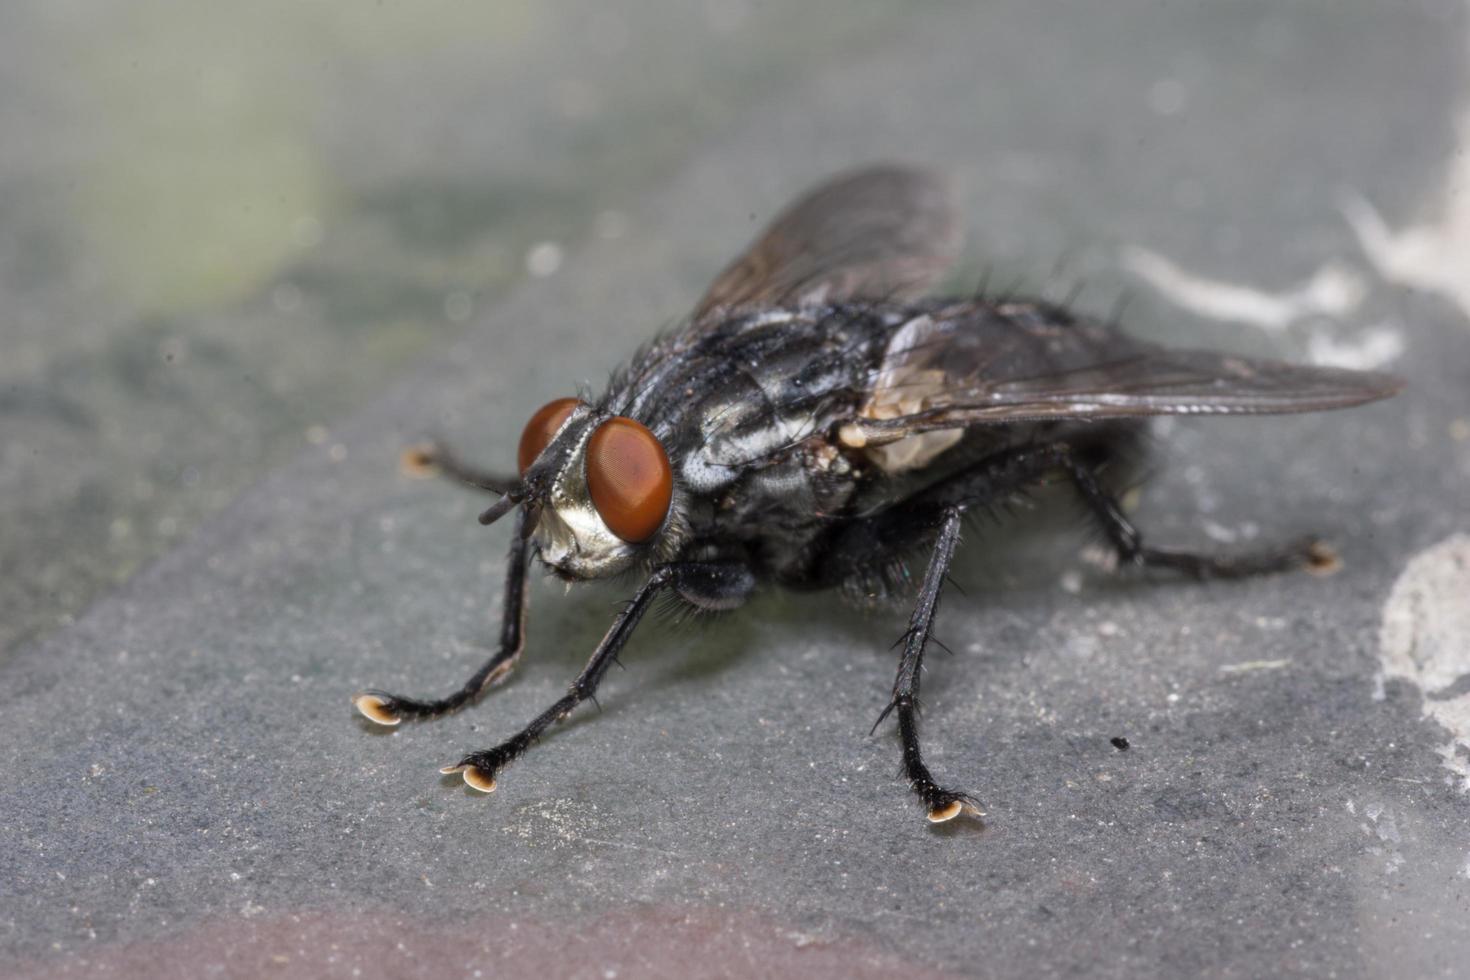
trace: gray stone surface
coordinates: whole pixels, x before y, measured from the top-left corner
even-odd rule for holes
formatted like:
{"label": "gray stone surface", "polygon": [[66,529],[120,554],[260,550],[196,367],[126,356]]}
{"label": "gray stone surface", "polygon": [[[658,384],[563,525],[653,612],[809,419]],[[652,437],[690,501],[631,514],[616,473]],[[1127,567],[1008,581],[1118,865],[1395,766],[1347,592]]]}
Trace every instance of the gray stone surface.
{"label": "gray stone surface", "polygon": [[[1385,608],[1410,624],[1409,664],[1470,675],[1470,638],[1455,632],[1470,520],[1470,313],[1416,265],[1369,262],[1342,213],[1343,200],[1370,200],[1393,226],[1437,227],[1436,256],[1470,235],[1451,221],[1469,25],[1459,5],[1124,3],[923,7],[900,21],[871,10],[857,27],[710,4],[705,23],[639,6],[619,32],[566,15],[520,34],[517,73],[451,30],[422,41],[439,67],[424,81],[366,41],[349,77],[370,90],[313,117],[359,193],[324,230],[333,286],[307,274],[317,260],[271,257],[249,286],[176,301],[156,342],[145,311],[108,321],[17,232],[57,218],[16,191],[50,171],[6,138],[4,246],[6,322],[3,601],[15,647],[0,667],[7,737],[0,749],[0,962],[11,976],[981,975],[1458,976],[1470,951],[1470,805],[1452,727],[1466,690],[1397,680]],[[1388,359],[1412,384],[1401,399],[1345,414],[1168,425],[1137,517],[1156,542],[1206,544],[1321,532],[1342,550],[1341,573],[1205,586],[1111,578],[1086,562],[1076,519],[1025,515],[1014,530],[977,529],[939,624],[954,657],[933,656],[926,682],[926,736],[935,769],[983,797],[988,821],[929,827],[899,782],[893,733],[865,736],[888,690],[902,614],[863,619],[830,598],[763,594],[745,611],[691,631],[649,623],[592,709],[566,723],[482,798],[434,769],[502,737],[562,693],[627,587],[534,588],[528,656],[512,682],[461,716],[384,733],[353,717],[346,697],[364,685],[428,693],[458,683],[490,642],[506,532],[473,523],[481,499],[397,473],[398,449],[428,431],[446,435],[474,459],[508,460],[528,412],[606,371],[682,307],[780,202],[826,172],[876,158],[944,164],[965,179],[974,267],[1056,297],[1085,281],[1080,307],[1103,312],[1131,285],[1130,324],[1144,335],[1259,354]],[[620,35],[619,78],[559,89],[595,118],[609,184],[580,155],[579,137],[511,87],[545,64],[545,84],[585,79],[581,52]],[[1269,307],[1332,262],[1365,291],[1331,317],[1304,307],[1272,330],[1203,313],[1244,294]],[[109,532],[148,447],[197,480],[159,479],[139,511],[151,526],[174,514],[173,535],[116,558]],[[493,189],[550,171],[567,194],[545,226],[522,204],[501,240]],[[474,278],[484,255],[558,239],[565,261],[547,278]],[[1141,283],[1126,269],[1139,247],[1237,291]],[[4,99],[6,133],[46,132],[30,84]],[[6,70],[34,84],[46,50],[11,33]],[[254,358],[285,379],[253,402],[228,387]],[[465,330],[440,328],[450,292],[486,296]],[[648,168],[608,150],[625,138],[650,147]],[[71,600],[54,596],[72,568],[95,568]],[[672,44],[689,74],[656,85]],[[383,278],[426,251],[439,266]],[[6,14],[32,31],[57,13]]]}

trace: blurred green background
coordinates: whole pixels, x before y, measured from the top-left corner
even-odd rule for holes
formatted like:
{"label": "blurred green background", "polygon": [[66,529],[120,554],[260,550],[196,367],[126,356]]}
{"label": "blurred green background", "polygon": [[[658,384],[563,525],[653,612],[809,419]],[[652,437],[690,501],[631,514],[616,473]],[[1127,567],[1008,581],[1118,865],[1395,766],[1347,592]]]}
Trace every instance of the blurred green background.
{"label": "blurred green background", "polygon": [[100,590],[119,582],[305,441],[329,441],[333,422],[380,387],[393,370],[464,329],[476,312],[522,275],[554,273],[567,241],[626,233],[625,201],[676,170],[686,155],[747,106],[829,61],[858,57],[901,26],[897,5],[825,1],[805,4],[449,2],[194,4],[155,0],[99,5],[62,0],[17,0],[0,8],[0,517],[0,651],[66,622]]}

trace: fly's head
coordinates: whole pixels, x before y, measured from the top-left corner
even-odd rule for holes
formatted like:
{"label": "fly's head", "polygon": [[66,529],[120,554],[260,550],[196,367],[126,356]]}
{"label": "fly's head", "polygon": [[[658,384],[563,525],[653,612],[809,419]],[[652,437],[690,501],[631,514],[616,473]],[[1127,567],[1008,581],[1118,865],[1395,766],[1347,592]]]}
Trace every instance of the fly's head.
{"label": "fly's head", "polygon": [[485,515],[493,520],[516,503],[535,509],[534,544],[542,560],[559,576],[570,581],[612,576],[637,564],[671,558],[686,534],[672,468],[664,445],[650,429],[634,419],[613,415],[571,397],[548,402],[529,419],[517,448],[521,482]]}

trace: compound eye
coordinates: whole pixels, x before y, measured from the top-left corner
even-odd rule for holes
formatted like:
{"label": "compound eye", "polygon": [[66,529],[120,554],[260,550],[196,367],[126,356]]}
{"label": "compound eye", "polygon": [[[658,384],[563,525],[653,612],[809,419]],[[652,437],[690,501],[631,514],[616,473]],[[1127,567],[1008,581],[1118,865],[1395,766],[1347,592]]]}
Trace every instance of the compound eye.
{"label": "compound eye", "polygon": [[580,402],[575,398],[563,398],[549,402],[532,415],[524,429],[518,447],[518,466],[522,477],[552,440]]}
{"label": "compound eye", "polygon": [[586,457],[587,486],[594,506],[610,530],[624,541],[635,544],[648,540],[660,529],[669,511],[672,495],[672,470],[664,449],[652,432],[637,421],[624,417],[614,417],[600,425],[588,442]]}

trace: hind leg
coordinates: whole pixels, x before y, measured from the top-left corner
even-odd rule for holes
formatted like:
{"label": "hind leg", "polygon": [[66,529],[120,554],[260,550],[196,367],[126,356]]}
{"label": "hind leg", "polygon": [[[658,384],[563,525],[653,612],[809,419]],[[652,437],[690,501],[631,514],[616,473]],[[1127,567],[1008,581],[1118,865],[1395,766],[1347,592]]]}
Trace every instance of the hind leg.
{"label": "hind leg", "polygon": [[830,542],[814,579],[821,584],[835,584],[858,577],[870,577],[873,567],[899,569],[888,578],[906,577],[902,557],[927,540],[932,541],[930,557],[908,627],[901,640],[903,647],[890,699],[873,730],[891,713],[897,718],[901,744],[903,774],[935,823],[947,821],[966,812],[979,817],[983,811],[971,795],[941,786],[923,760],[918,721],[923,653],[930,639],[942,589],[960,537],[962,521],[969,510],[1002,501],[1014,493],[1038,482],[1070,454],[1066,446],[1049,445],[995,454],[930,489],[875,516],[850,523]]}
{"label": "hind leg", "polygon": [[1116,497],[1102,486],[1094,470],[1067,454],[1061,461],[1087,507],[1099,524],[1123,564],[1174,571],[1199,579],[1216,578],[1241,578],[1307,568],[1319,571],[1331,571],[1337,560],[1330,548],[1314,537],[1306,536],[1285,544],[1234,554],[1213,554],[1152,547],[1145,544],[1141,533],[1125,514]]}

